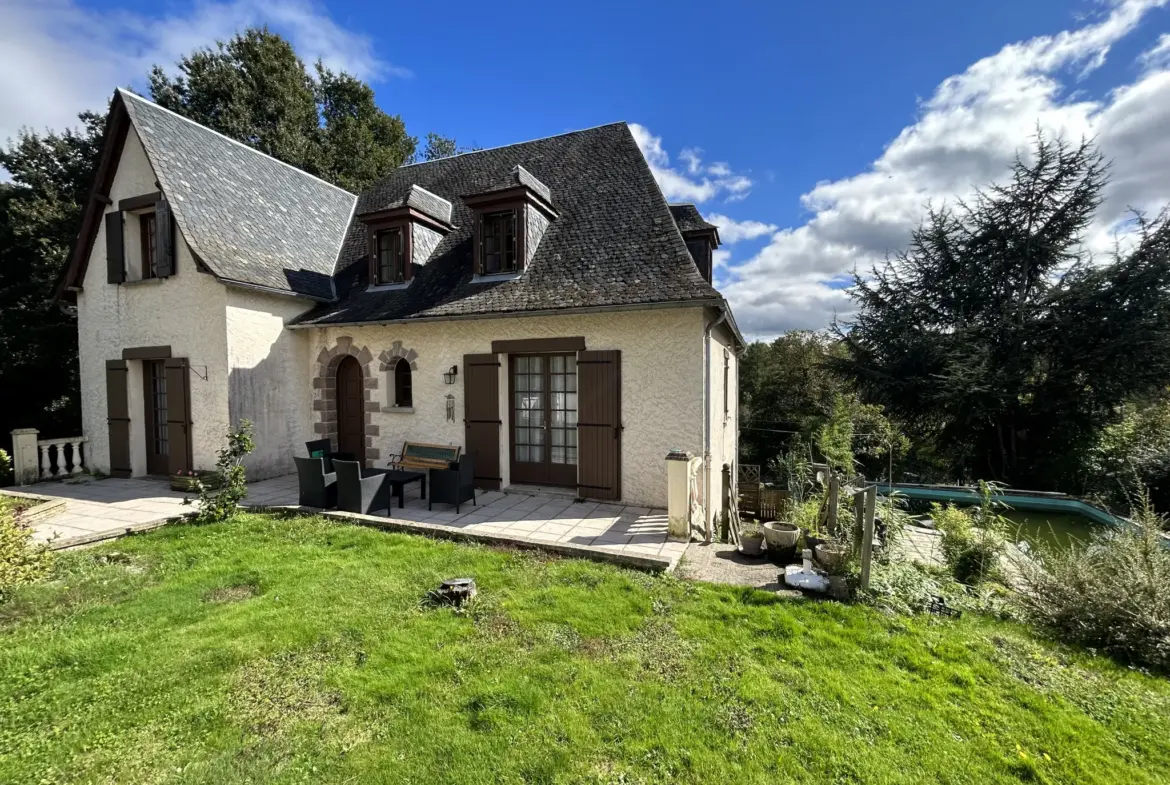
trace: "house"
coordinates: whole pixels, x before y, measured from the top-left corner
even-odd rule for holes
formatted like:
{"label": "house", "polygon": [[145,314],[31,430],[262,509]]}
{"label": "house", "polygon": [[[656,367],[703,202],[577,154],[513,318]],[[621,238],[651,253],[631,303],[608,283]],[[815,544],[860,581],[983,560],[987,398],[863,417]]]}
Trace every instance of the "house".
{"label": "house", "polygon": [[705,458],[707,492],[719,494],[723,464],[735,464],[737,440],[737,357],[744,345],[726,301],[712,285],[712,259],[719,233],[690,205],[668,205],[624,122],[398,168],[356,196],[129,93],[118,90],[112,104],[101,165],[79,238],[56,296],[77,309],[84,432],[90,465],[120,477],[212,467],[230,425],[245,417],[253,422],[257,448],[247,463],[252,479],[289,474],[308,439],[327,437],[371,466],[380,465],[407,440],[460,445],[474,457],[480,487],[559,486],[585,497],[658,507],[666,505],[666,453],[677,448]]}

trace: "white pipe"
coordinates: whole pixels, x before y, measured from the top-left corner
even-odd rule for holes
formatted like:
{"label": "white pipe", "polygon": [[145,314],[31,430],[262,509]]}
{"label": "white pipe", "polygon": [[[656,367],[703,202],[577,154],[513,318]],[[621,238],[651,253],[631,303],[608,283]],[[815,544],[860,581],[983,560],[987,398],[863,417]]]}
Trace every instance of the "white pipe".
{"label": "white pipe", "polygon": [[711,479],[711,414],[710,409],[711,397],[710,393],[711,379],[711,356],[710,337],[714,328],[726,321],[727,317],[727,310],[722,308],[718,319],[708,322],[704,331],[704,373],[705,381],[703,397],[704,417],[704,490],[706,527],[705,542],[710,543],[712,539],[713,521],[712,513],[714,504],[710,492],[712,484]]}

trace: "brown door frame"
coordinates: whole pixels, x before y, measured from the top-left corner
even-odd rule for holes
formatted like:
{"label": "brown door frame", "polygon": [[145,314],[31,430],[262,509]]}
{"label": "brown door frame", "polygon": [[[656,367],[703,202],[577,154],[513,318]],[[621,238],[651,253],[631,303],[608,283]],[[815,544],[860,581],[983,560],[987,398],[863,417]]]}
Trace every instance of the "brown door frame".
{"label": "brown door frame", "polygon": [[[365,466],[365,418],[364,379],[360,364],[353,356],[345,356],[338,364],[335,370],[337,407],[337,426],[338,452],[351,452],[361,466]],[[351,367],[353,378],[357,380],[356,397],[351,401],[347,401],[342,379],[342,372]],[[345,429],[347,418],[350,414],[355,415],[355,421],[358,429],[356,434],[347,434]],[[356,436],[356,444],[350,444],[348,436]],[[350,412],[348,407],[356,404],[357,412]]]}
{"label": "brown door frame", "polygon": [[[510,483],[540,485],[555,487],[577,487],[579,458],[572,464],[556,464],[551,461],[552,434],[551,399],[551,359],[556,356],[571,358],[576,362],[576,352],[557,351],[550,353],[521,353],[508,355],[508,414],[508,432]],[[542,401],[544,440],[542,447],[544,459],[539,465],[529,462],[517,462],[516,457],[516,429],[519,425],[516,416],[516,391],[515,387],[516,363],[519,358],[538,357],[542,359]]]}

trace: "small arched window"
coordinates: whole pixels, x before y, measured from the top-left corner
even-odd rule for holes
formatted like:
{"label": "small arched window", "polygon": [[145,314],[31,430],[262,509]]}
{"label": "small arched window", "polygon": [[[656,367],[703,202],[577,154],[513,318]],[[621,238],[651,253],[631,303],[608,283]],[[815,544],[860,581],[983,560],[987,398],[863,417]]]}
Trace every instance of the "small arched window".
{"label": "small arched window", "polygon": [[410,365],[404,358],[400,358],[394,366],[394,375],[395,407],[413,407],[412,390],[412,373]]}

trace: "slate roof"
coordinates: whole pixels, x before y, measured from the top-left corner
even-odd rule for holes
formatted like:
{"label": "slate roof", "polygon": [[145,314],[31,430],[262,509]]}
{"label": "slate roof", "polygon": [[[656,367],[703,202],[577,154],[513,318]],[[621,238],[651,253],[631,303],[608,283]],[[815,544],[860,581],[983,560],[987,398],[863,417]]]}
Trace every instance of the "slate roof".
{"label": "slate roof", "polygon": [[344,232],[351,219],[357,196],[186,119],[125,90],[119,90],[162,189],[171,204],[180,232],[200,259],[216,276],[326,300],[334,297],[331,280]]}
{"label": "slate roof", "polygon": [[451,202],[438,196],[415,184],[411,184],[401,197],[394,199],[390,202],[377,208],[380,211],[403,207],[412,207],[444,223],[451,223],[452,206]]}
{"label": "slate roof", "polygon": [[694,204],[686,203],[678,203],[669,205],[672,216],[681,232],[717,230],[717,226],[709,223],[703,218]]}
{"label": "slate roof", "polygon": [[[663,196],[626,123],[618,123],[539,140],[400,167],[359,196],[356,215],[383,209],[415,184],[452,202],[452,231],[444,237],[425,265],[415,267],[413,282],[403,290],[367,292],[367,233],[361,222],[352,222],[338,261],[337,302],[320,305],[296,321],[302,324],[340,324],[603,306],[630,306],[667,302],[723,302],[719,294],[698,272]],[[558,215],[550,224],[524,274],[512,280],[472,283],[473,213],[459,197],[486,192],[513,177],[517,165],[547,187]]]}

